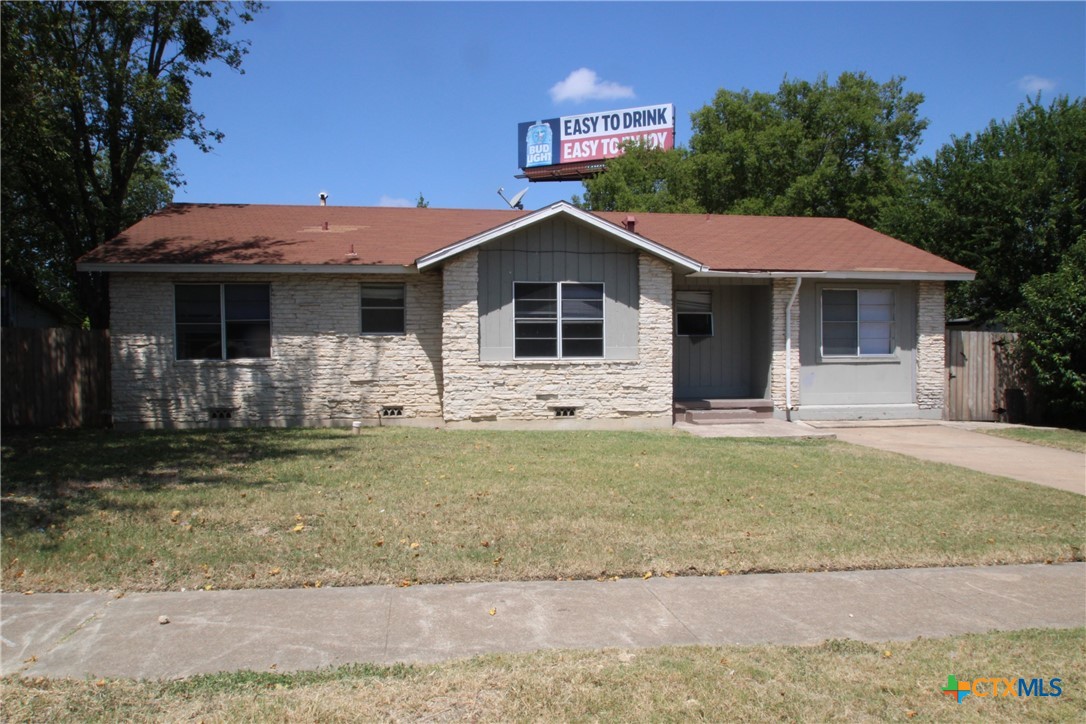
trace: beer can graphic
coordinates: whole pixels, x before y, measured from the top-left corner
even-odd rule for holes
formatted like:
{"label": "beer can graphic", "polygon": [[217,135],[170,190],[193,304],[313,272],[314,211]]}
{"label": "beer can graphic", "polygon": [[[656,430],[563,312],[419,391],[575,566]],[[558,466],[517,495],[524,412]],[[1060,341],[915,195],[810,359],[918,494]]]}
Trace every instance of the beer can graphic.
{"label": "beer can graphic", "polygon": [[554,164],[552,151],[553,147],[553,139],[552,130],[549,124],[539,121],[529,127],[526,138],[527,154],[527,160],[526,167],[543,166]]}

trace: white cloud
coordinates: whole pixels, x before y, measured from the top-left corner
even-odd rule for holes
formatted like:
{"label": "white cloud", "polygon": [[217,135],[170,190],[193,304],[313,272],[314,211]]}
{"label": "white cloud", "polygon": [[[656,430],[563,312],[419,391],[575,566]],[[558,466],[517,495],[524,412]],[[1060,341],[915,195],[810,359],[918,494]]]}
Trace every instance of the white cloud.
{"label": "white cloud", "polygon": [[557,103],[569,100],[575,101],[604,99],[632,98],[636,95],[631,87],[622,85],[609,81],[601,81],[595,71],[587,68],[580,68],[570,73],[568,77],[553,86],[549,91],[553,101]]}
{"label": "white cloud", "polygon": [[415,205],[415,202],[405,198],[397,198],[382,194],[377,205],[381,207],[411,207]]}
{"label": "white cloud", "polygon": [[1051,79],[1031,74],[1024,75],[1016,82],[1019,89],[1031,95],[1034,95],[1042,91],[1047,92],[1056,89],[1056,82]]}

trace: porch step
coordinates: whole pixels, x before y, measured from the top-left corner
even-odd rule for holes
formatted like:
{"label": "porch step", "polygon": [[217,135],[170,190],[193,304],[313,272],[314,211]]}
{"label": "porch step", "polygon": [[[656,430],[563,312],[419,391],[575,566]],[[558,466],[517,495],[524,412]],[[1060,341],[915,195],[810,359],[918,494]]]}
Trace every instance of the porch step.
{"label": "porch step", "polygon": [[700,400],[679,400],[674,403],[674,419],[694,424],[708,425],[741,422],[755,422],[773,417],[773,405],[771,400],[761,399],[704,399]]}

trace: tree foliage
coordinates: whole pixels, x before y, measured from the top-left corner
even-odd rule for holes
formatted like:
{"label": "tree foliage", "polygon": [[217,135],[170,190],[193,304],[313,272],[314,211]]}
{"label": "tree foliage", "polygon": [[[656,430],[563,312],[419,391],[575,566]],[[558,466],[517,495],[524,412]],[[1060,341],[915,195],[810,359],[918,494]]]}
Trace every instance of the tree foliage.
{"label": "tree foliage", "polygon": [[923,96],[904,90],[904,79],[896,77],[880,84],[863,73],[844,73],[832,85],[824,75],[813,82],[784,79],[776,93],[719,90],[711,103],[692,114],[693,132],[689,148],[662,152],[643,150],[609,161],[606,173],[585,182],[586,192],[581,205],[593,210],[657,210],[766,215],[839,216],[873,226],[881,209],[899,190],[927,122],[918,115]]}
{"label": "tree foliage", "polygon": [[2,148],[2,233],[4,277],[67,305],[78,315],[88,315],[95,326],[104,326],[108,319],[108,297],[103,275],[75,275],[75,259],[173,198],[171,187],[181,182],[171,146],[184,138],[206,151],[222,138],[190,104],[193,79],[208,75],[214,63],[238,70],[248,44],[230,38],[235,21],[249,22],[260,3],[237,5],[215,2],[54,2],[6,3],[2,4]]}
{"label": "tree foliage", "polygon": [[1033,277],[1022,286],[1022,304],[1009,316],[1013,327],[1019,333],[1018,348],[1029,371],[1036,390],[1041,396],[1047,415],[1051,420],[1079,428],[1086,427],[1086,236],[1082,236],[1068,251],[1055,271]]}
{"label": "tree foliage", "polygon": [[1022,305],[1025,286],[1034,277],[1056,271],[1068,250],[1086,233],[1086,102],[1060,97],[1045,108],[1037,99],[1021,106],[1011,120],[992,123],[980,133],[954,138],[931,158],[920,159],[914,166],[912,177],[897,200],[884,209],[879,229],[977,271],[976,281],[953,288],[948,299],[948,312],[955,316],[1004,321]]}

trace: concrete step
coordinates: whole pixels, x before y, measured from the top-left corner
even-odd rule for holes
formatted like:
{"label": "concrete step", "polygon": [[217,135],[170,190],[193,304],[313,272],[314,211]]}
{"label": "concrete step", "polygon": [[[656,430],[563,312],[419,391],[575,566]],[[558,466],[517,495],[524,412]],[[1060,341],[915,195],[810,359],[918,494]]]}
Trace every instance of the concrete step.
{"label": "concrete step", "polygon": [[767,410],[772,411],[773,407],[772,400],[759,398],[735,398],[731,399],[699,399],[675,400],[674,405],[676,412],[684,412],[692,410],[719,410],[738,409]]}
{"label": "concrete step", "polygon": [[772,409],[729,408],[722,409],[687,410],[682,415],[682,419],[693,424],[721,424],[735,422],[755,422],[761,420],[773,418]]}

